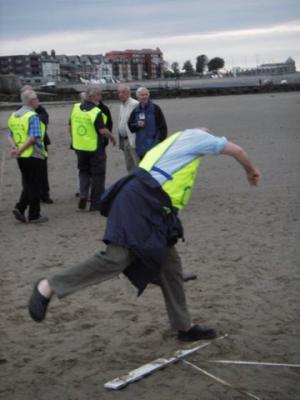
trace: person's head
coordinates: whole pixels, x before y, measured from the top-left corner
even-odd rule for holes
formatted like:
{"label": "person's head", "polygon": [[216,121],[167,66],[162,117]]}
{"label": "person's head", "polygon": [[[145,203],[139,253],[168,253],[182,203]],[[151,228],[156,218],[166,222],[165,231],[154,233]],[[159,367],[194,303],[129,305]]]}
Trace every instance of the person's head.
{"label": "person's head", "polygon": [[147,104],[149,100],[150,94],[149,90],[147,88],[143,87],[139,87],[136,92],[136,95],[139,102],[143,105]]}
{"label": "person's head", "polygon": [[85,100],[86,102],[86,92],[81,92],[79,95],[79,99],[82,104]]}
{"label": "person's head", "polygon": [[131,93],[130,92],[130,87],[126,85],[122,84],[118,86],[117,89],[119,100],[123,103],[125,103],[128,99],[129,98]]}
{"label": "person's head", "polygon": [[33,87],[29,85],[25,85],[21,87],[20,92],[21,94],[26,91],[29,90],[33,90]]}
{"label": "person's head", "polygon": [[94,103],[97,104],[101,101],[102,96],[101,93],[101,89],[100,85],[89,85],[86,90],[85,92],[86,96],[86,100]]}
{"label": "person's head", "polygon": [[36,92],[32,90],[26,90],[22,92],[21,95],[22,104],[30,107],[34,109],[38,108],[39,104],[39,101]]}

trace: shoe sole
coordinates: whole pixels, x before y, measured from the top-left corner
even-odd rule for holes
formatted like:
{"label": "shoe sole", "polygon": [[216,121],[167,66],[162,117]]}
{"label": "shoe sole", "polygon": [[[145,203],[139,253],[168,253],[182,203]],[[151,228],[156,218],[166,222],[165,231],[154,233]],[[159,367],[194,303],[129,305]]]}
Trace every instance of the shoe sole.
{"label": "shoe sole", "polygon": [[25,216],[23,215],[22,214],[19,210],[13,210],[12,212],[16,219],[21,222],[24,223],[26,223],[27,222]]}

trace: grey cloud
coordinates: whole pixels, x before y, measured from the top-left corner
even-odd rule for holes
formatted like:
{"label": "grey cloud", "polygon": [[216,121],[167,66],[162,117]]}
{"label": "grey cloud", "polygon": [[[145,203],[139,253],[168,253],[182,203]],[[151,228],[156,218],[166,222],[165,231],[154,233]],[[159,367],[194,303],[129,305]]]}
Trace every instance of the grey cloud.
{"label": "grey cloud", "polygon": [[300,14],[300,2],[296,0],[252,0],[246,1],[236,0],[203,2],[198,0],[174,1],[166,0],[58,0],[47,2],[29,0],[21,7],[19,1],[14,0],[10,1],[1,1],[1,13],[0,22],[3,38],[14,38],[36,34],[64,31],[85,31],[93,29],[121,29],[134,32],[138,31],[143,38],[158,32],[163,36],[196,32],[208,32],[214,30],[236,29],[259,26],[267,24],[276,23],[297,19]]}

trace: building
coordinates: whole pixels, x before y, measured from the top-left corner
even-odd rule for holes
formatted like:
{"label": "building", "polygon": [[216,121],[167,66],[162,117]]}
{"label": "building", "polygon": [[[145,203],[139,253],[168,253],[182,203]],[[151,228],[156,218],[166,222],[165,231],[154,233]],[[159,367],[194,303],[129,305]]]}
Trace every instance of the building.
{"label": "building", "polygon": [[56,55],[54,50],[51,50],[50,54],[43,50],[40,54],[32,53],[28,55],[6,56],[0,57],[0,74],[6,75],[11,74],[17,75],[20,79],[22,83],[33,83],[59,82],[78,82],[82,79],[90,81],[100,81],[113,82],[114,78],[125,81],[163,78],[163,53],[158,49],[127,50],[123,51],[111,51],[104,56],[100,54],[93,55],[85,54],[80,56],[76,55]]}
{"label": "building", "polygon": [[60,77],[60,64],[57,58],[54,50],[52,50],[50,55],[45,51],[44,51],[40,54],[42,65],[42,70],[43,80],[45,83],[50,81],[55,82],[59,82],[61,78]]}
{"label": "building", "polygon": [[235,76],[248,75],[246,76],[267,75],[275,75],[295,73],[296,71],[296,65],[294,60],[290,56],[285,62],[261,64],[255,68],[250,68],[244,69],[240,67],[234,67],[232,71]]}
{"label": "building", "polygon": [[0,56],[0,74],[6,75],[7,74],[13,74],[19,76],[23,84],[24,83],[43,83],[43,72],[41,56],[35,53],[32,53],[28,55]]}
{"label": "building", "polygon": [[121,81],[125,81],[149,79],[157,79],[163,77],[163,54],[159,48],[155,49],[149,49],[135,50],[131,49],[123,51],[113,51],[106,53],[105,58],[108,61],[112,63],[112,68],[113,76]]}
{"label": "building", "polygon": [[284,62],[278,63],[261,64],[263,65],[258,66],[257,70],[258,69],[259,73],[265,74],[269,74],[273,75],[277,74],[294,73],[296,72],[296,65],[294,60],[290,57]]}

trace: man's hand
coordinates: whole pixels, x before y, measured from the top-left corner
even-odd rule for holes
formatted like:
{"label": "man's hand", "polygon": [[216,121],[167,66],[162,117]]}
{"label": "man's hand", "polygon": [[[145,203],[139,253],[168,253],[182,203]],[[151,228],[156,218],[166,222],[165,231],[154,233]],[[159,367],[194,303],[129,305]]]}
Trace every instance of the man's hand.
{"label": "man's hand", "polygon": [[234,143],[230,142],[227,142],[224,147],[222,154],[228,155],[231,156],[237,160],[244,168],[246,172],[249,183],[254,186],[258,186],[258,184],[260,177],[260,173],[254,166],[251,162],[246,152],[239,146]]}
{"label": "man's hand", "polygon": [[16,158],[20,155],[20,151],[18,147],[16,146],[12,146],[10,152],[11,159],[12,158]]}
{"label": "man's hand", "polygon": [[254,186],[258,186],[258,183],[260,179],[260,172],[256,169],[254,167],[254,169],[250,171],[246,171],[248,180],[250,184]]}
{"label": "man's hand", "polygon": [[116,144],[116,140],[112,133],[106,128],[102,129],[100,129],[100,134],[107,138],[113,145],[114,147]]}
{"label": "man's hand", "polygon": [[113,145],[114,147],[116,144],[117,143],[115,138],[113,134],[111,132],[108,138],[111,142]]}

